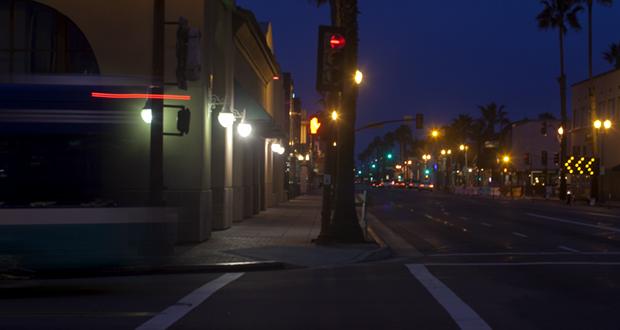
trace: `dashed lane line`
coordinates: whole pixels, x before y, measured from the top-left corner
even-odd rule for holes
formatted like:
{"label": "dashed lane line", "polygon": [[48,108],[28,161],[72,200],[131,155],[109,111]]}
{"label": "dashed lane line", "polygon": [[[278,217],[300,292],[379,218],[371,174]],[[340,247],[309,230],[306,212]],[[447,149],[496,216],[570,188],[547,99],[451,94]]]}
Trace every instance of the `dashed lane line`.
{"label": "dashed lane line", "polygon": [[[484,252],[478,253],[474,252],[468,253],[441,253],[427,254],[426,257],[474,257],[497,256],[550,256],[565,255],[569,255],[573,253],[573,251],[569,252],[561,252],[557,251],[555,252]],[[616,256],[620,255],[620,252],[616,251],[608,252],[582,252],[578,252],[583,255],[594,256]]]}
{"label": "dashed lane line", "polygon": [[582,252],[576,249],[571,248],[563,245],[560,245],[556,247],[559,248],[559,249],[575,253],[579,253]]}
{"label": "dashed lane line", "polygon": [[477,313],[442,282],[430,273],[430,271],[423,264],[406,264],[407,267],[411,273],[429,292],[448,313],[461,329],[477,329],[475,330],[492,329]]}
{"label": "dashed lane line", "polygon": [[190,312],[197,307],[217,291],[235,280],[241,277],[244,273],[226,273],[200,287],[183,298],[173,305],[167,308],[137,328],[135,330],[154,330],[167,329]]}
{"label": "dashed lane line", "polygon": [[513,235],[523,238],[528,238],[528,236],[524,234],[517,232],[512,232]]}
{"label": "dashed lane line", "polygon": [[568,220],[555,217],[546,216],[537,214],[530,213],[526,213],[526,215],[533,217],[549,220],[564,223],[570,224],[587,227],[614,232],[616,233],[620,233],[620,229],[613,227],[597,225],[594,225],[577,221]]}
{"label": "dashed lane line", "polygon": [[620,266],[620,262],[606,262],[588,261],[584,262],[574,261],[551,261],[547,262],[451,262],[443,262],[445,263],[438,262],[424,263],[425,266],[492,266],[544,266],[548,265],[553,266],[574,266],[587,265],[610,266]]}
{"label": "dashed lane line", "polygon": [[484,222],[479,223],[483,226],[491,228],[492,227],[494,226],[490,224],[485,222]]}

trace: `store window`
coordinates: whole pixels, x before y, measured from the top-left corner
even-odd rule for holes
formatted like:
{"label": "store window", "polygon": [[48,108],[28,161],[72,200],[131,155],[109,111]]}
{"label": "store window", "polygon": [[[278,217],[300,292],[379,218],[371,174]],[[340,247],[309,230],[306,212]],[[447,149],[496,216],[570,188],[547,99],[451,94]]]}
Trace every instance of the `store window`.
{"label": "store window", "polygon": [[74,23],[68,18],[50,7],[32,1],[18,0],[0,0],[0,74],[57,74],[61,73],[84,74],[99,74],[97,62],[91,47],[84,35]]}

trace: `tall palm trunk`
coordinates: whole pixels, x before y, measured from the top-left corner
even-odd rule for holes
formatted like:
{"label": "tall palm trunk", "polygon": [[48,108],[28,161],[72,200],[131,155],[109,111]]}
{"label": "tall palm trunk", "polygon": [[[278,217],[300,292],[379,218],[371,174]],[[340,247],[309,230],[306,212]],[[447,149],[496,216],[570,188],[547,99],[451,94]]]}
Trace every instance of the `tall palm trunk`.
{"label": "tall palm trunk", "polygon": [[[560,54],[560,76],[559,80],[560,86],[561,108],[561,117],[562,127],[566,128],[567,126],[566,92],[566,78],[565,74],[564,51],[564,32],[562,28],[559,28]],[[566,197],[567,191],[566,174],[562,165],[559,170],[560,178],[560,197],[563,201]],[[567,134],[563,134],[561,137],[561,148],[560,152],[561,158],[560,164],[564,164],[567,158]]]}
{"label": "tall palm trunk", "polygon": [[354,127],[356,120],[357,88],[353,83],[352,76],[357,66],[358,38],[358,23],[357,19],[358,11],[357,0],[337,0],[336,10],[340,11],[337,13],[338,25],[342,27],[348,44],[345,50],[344,70],[342,100],[342,118],[339,122],[338,139],[338,164],[335,200],[336,204],[333,219],[333,238],[338,241],[345,242],[358,242],[363,241],[363,234],[359,225],[355,205],[354,170],[354,156],[355,134]]}

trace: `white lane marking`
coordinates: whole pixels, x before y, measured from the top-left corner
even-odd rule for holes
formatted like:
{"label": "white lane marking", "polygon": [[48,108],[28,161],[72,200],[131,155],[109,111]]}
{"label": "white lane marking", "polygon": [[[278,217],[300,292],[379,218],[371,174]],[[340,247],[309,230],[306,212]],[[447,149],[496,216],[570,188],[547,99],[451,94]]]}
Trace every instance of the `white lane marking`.
{"label": "white lane marking", "polygon": [[480,224],[482,225],[491,228],[489,227],[493,227],[494,226],[490,224],[485,222],[481,222]]}
{"label": "white lane marking", "polygon": [[568,247],[567,246],[559,245],[560,246],[556,246],[560,249],[571,252],[575,253],[579,253],[582,251],[579,251],[579,250]]}
{"label": "white lane marking", "polygon": [[616,218],[620,218],[620,216],[607,214],[604,213],[588,212],[583,213],[585,214],[604,217]]}
{"label": "white lane marking", "polygon": [[458,218],[465,221],[469,220],[469,218],[467,217],[462,217],[464,216]]}
{"label": "white lane marking", "polygon": [[528,215],[532,217],[535,217],[554,221],[576,225],[604,230],[620,233],[620,229],[612,227],[606,226],[602,226],[589,224],[576,221],[567,220],[559,218],[541,215],[530,213],[526,213],[526,215]]}
{"label": "white lane marking", "polygon": [[427,214],[425,214],[425,217],[431,220],[433,220],[433,217],[431,215]]}
{"label": "white lane marking", "polygon": [[451,215],[450,214],[449,212],[443,211],[443,214],[447,216]]}
{"label": "white lane marking", "polygon": [[407,264],[406,266],[412,274],[429,292],[437,301],[446,310],[461,329],[492,329],[474,310],[463,301],[441,281],[432,275],[424,265],[420,264]]}
{"label": "white lane marking", "polygon": [[461,263],[426,263],[423,265],[430,266],[526,266],[549,265],[590,265],[613,266],[620,266],[620,262],[582,262],[568,261],[566,262],[483,262]]}
{"label": "white lane marking", "polygon": [[191,311],[202,303],[214,293],[226,285],[237,279],[243,275],[243,273],[227,273],[207,283],[184,297],[175,304],[167,308],[137,328],[135,330],[152,330],[167,329]]}
{"label": "white lane marking", "polygon": [[[483,256],[513,256],[511,255],[520,256],[545,256],[564,255],[568,255],[572,253],[566,252],[491,252],[489,253],[436,253],[426,255],[429,257],[465,257],[470,256],[474,257]],[[620,255],[620,252],[581,252],[579,253],[585,255],[602,256],[611,256]]]}
{"label": "white lane marking", "polygon": [[524,238],[528,238],[528,236],[524,234],[517,232],[512,232],[513,235]]}

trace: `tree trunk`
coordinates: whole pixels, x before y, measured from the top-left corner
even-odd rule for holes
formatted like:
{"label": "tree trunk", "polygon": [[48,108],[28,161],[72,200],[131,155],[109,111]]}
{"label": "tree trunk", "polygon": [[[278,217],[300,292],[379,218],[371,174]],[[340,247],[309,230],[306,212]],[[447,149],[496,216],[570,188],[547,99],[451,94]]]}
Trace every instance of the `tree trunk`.
{"label": "tree trunk", "polygon": [[364,240],[362,231],[358,221],[355,204],[354,169],[354,157],[356,109],[357,89],[352,80],[353,74],[357,66],[358,27],[357,17],[358,13],[357,0],[339,0],[337,6],[339,13],[339,22],[343,29],[348,45],[345,49],[345,56],[341,113],[342,114],[337,134],[338,164],[335,202],[336,202],[333,219],[333,237],[335,241],[346,242],[360,242]]}
{"label": "tree trunk", "polygon": [[[564,31],[559,27],[560,49],[560,71],[561,71],[559,80],[560,86],[561,108],[561,117],[562,127],[565,128],[567,127],[566,98],[566,79],[564,71]],[[560,176],[560,197],[563,201],[566,197],[567,188],[566,181],[566,175],[563,166],[560,166],[559,172]],[[567,158],[567,134],[563,134],[561,137],[561,159],[560,164],[563,165]]]}

